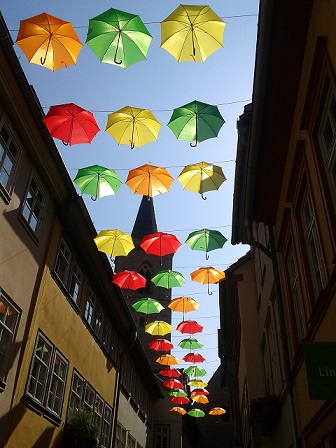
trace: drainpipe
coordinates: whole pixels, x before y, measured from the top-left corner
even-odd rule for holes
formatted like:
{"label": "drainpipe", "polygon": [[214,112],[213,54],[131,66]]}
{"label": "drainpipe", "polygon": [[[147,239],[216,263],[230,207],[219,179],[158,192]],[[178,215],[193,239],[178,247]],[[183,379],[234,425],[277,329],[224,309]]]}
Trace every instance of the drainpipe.
{"label": "drainpipe", "polygon": [[248,234],[249,244],[256,247],[267,255],[271,259],[274,277],[274,289],[278,307],[279,332],[280,342],[280,352],[282,360],[284,372],[285,388],[288,400],[292,437],[292,448],[299,448],[299,441],[297,423],[297,419],[295,409],[295,404],[293,390],[293,384],[291,370],[287,334],[283,301],[281,289],[279,269],[277,258],[274,230],[273,225],[267,225],[269,233],[270,250],[258,242],[253,240],[251,229],[251,222],[246,223]]}
{"label": "drainpipe", "polygon": [[134,345],[137,339],[137,331],[135,331],[133,340],[130,344],[123,349],[121,353],[120,358],[119,368],[117,372],[117,376],[115,388],[114,401],[114,407],[112,427],[112,434],[111,439],[110,448],[114,448],[116,439],[117,419],[118,415],[119,403],[120,399],[121,379],[121,375],[123,364],[124,357],[128,351],[130,351]]}

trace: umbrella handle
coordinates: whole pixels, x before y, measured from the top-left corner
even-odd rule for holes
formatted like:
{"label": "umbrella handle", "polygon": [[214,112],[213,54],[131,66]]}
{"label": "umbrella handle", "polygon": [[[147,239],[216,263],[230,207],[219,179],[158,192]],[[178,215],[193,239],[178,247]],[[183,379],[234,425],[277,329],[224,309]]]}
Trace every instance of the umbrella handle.
{"label": "umbrella handle", "polygon": [[62,140],[63,145],[68,146],[69,146],[69,142],[64,142],[66,141]]}
{"label": "umbrella handle", "polygon": [[98,200],[97,199],[97,197],[95,196],[91,196],[91,200],[94,201]]}
{"label": "umbrella handle", "polygon": [[209,255],[206,251],[206,260],[209,260]]}
{"label": "umbrella handle", "polygon": [[118,40],[117,42],[115,54],[114,56],[114,60],[115,64],[119,65],[122,64],[122,59],[121,61],[117,61],[116,59],[119,45],[119,43],[121,35],[121,31],[119,30],[118,36]]}
{"label": "umbrella handle", "polygon": [[205,197],[202,191],[201,196],[203,200],[206,200],[207,199],[206,196]]}
{"label": "umbrella handle", "polygon": [[120,65],[121,65],[123,61],[122,60],[118,61],[116,60],[116,56],[115,54],[114,59],[115,64]]}
{"label": "umbrella handle", "polygon": [[133,141],[130,141],[130,148],[133,149],[134,149],[135,146]]}
{"label": "umbrella handle", "polygon": [[193,148],[197,146],[197,141],[194,143],[190,143],[190,147],[194,147]]}

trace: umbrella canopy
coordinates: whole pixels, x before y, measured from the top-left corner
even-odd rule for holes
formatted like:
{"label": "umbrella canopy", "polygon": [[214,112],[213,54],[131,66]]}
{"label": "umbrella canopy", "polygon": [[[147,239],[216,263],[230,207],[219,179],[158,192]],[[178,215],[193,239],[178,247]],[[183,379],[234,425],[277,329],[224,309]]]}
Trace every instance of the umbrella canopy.
{"label": "umbrella canopy", "polygon": [[160,338],[154,340],[149,343],[149,347],[153,350],[158,351],[167,351],[171,350],[174,346],[173,345],[169,340]]}
{"label": "umbrella canopy", "polygon": [[140,243],[140,247],[148,254],[157,255],[161,257],[166,255],[175,253],[181,245],[180,241],[178,240],[176,236],[171,234],[160,232],[156,232],[156,233],[145,235]]}
{"label": "umbrella canopy", "polygon": [[171,117],[168,123],[168,126],[179,140],[190,141],[190,146],[195,147],[198,143],[211,138],[217,137],[219,132],[225,121],[219,111],[218,107],[213,105],[194,100],[194,101],[174,109]]}
{"label": "umbrella canopy", "polygon": [[125,256],[135,247],[131,236],[117,229],[111,230],[104,230],[100,231],[98,235],[94,239],[95,242],[99,251],[101,251],[107,254],[111,257],[120,256]]}
{"label": "umbrella canopy", "polygon": [[113,275],[112,282],[118,285],[120,288],[125,289],[136,290],[142,288],[144,288],[146,284],[146,278],[144,277],[140,274],[134,271],[125,270]]}
{"label": "umbrella canopy", "polygon": [[89,27],[86,40],[86,44],[93,50],[101,62],[118,65],[125,68],[135,63],[145,59],[152,39],[152,37],[139,16],[111,8],[99,15],[89,20]]}
{"label": "umbrella canopy", "polygon": [[[169,354],[165,354],[160,356],[156,359],[156,362],[160,364],[165,366],[169,366],[177,364],[179,364],[180,360],[174,356]],[[178,388],[180,387],[175,387]]]}
{"label": "umbrella canopy", "polygon": [[196,378],[188,382],[188,385],[199,388],[207,387],[208,385],[209,384],[204,381],[200,379]]}
{"label": "umbrella canopy", "polygon": [[145,325],[145,332],[146,332],[152,335],[159,336],[164,336],[164,335],[172,332],[172,326],[169,324],[163,321],[155,321]]}
{"label": "umbrella canopy", "polygon": [[174,379],[170,379],[165,381],[164,380],[163,385],[166,387],[170,389],[178,389],[183,388],[183,384],[178,380]]}
{"label": "umbrella canopy", "polygon": [[190,401],[188,397],[184,397],[176,396],[171,399],[172,402],[179,405],[183,405],[189,403],[189,401]]}
{"label": "umbrella canopy", "polygon": [[183,390],[185,389],[174,389],[176,390],[172,390],[168,392],[170,396],[182,396],[186,397],[187,395],[187,393]]}
{"label": "umbrella canopy", "polygon": [[178,287],[183,285],[186,281],[182,274],[176,271],[170,270],[165,270],[158,272],[151,280],[155,285],[169,289],[173,287]]}
{"label": "umbrella canopy", "polygon": [[189,312],[196,311],[200,305],[197,301],[190,297],[181,296],[171,300],[168,306],[172,311],[177,312],[182,312],[183,314]]}
{"label": "umbrella canopy", "polygon": [[140,194],[146,196],[152,197],[157,195],[162,194],[168,191],[174,179],[168,172],[165,168],[158,167],[146,164],[131,170],[130,171],[127,178],[126,183],[131,189],[135,194]]}
{"label": "umbrella canopy", "polygon": [[195,366],[191,366],[185,369],[185,373],[189,376],[197,377],[201,377],[207,374],[206,370],[204,368],[194,365]]}
{"label": "umbrella canopy", "polygon": [[225,279],[225,273],[222,271],[213,267],[209,266],[207,267],[202,267],[194,271],[190,274],[192,280],[198,282],[202,284],[207,284],[208,286],[208,294],[210,295],[212,294],[209,289],[209,284],[215,284],[224,279]]}
{"label": "umbrella canopy", "polygon": [[29,62],[43,66],[53,71],[70,66],[75,64],[79,53],[83,45],[72,26],[69,22],[63,20],[45,13],[40,14],[20,21],[20,25],[16,43],[25,54]]}
{"label": "umbrella canopy", "polygon": [[205,360],[205,359],[201,354],[197,353],[190,352],[181,359],[185,361],[185,362],[190,363],[204,362]]}
{"label": "umbrella canopy", "polygon": [[164,308],[160,303],[160,302],[152,298],[144,298],[139,300],[132,305],[132,309],[133,308],[138,312],[146,314],[153,314],[160,313]]}
{"label": "umbrella canopy", "polygon": [[204,417],[205,413],[201,410],[196,408],[195,408],[188,411],[188,414],[193,417]]}
{"label": "umbrella canopy", "polygon": [[176,329],[176,330],[181,332],[182,333],[193,334],[202,332],[203,328],[203,326],[202,326],[195,321],[193,320],[188,320],[180,322],[177,326]]}
{"label": "umbrella canopy", "polygon": [[115,195],[119,188],[122,183],[115,171],[98,165],[91,166],[79,169],[75,178],[74,177],[74,181],[80,189],[83,194],[87,194],[91,195],[91,199],[95,200],[102,197],[110,195]]}
{"label": "umbrella canopy", "polygon": [[225,23],[209,6],[187,5],[180,5],[166,18],[161,23],[161,47],[173,55],[178,62],[187,61],[202,62],[214,52],[222,47],[223,43]]}
{"label": "umbrella canopy", "polygon": [[172,378],[179,378],[182,374],[177,369],[168,367],[164,369],[162,369],[159,373],[160,375]]}
{"label": "umbrella canopy", "polygon": [[51,106],[43,121],[47,127],[49,132],[52,137],[62,140],[64,145],[71,145],[85,143],[90,143],[100,129],[92,113],[72,103],[63,104]]}
{"label": "umbrella canopy", "polygon": [[215,407],[211,409],[210,408],[209,415],[210,415],[219,416],[217,415],[222,415],[226,413],[226,410],[220,407]]}
{"label": "umbrella canopy", "polygon": [[191,396],[199,395],[203,395],[208,396],[210,395],[209,391],[204,388],[196,388],[191,391]]}
{"label": "umbrella canopy", "polygon": [[146,144],[157,140],[158,135],[161,125],[150,111],[146,109],[142,109],[129,106],[126,106],[121,109],[108,115],[108,119],[105,130],[116,140],[118,144],[130,145],[131,149],[135,147],[140,147]]}
{"label": "umbrella canopy", "polygon": [[199,403],[200,404],[205,404],[209,403],[209,401],[207,397],[203,395],[193,395],[192,397],[192,401],[195,402]]}
{"label": "umbrella canopy", "polygon": [[210,164],[203,161],[198,163],[194,164],[187,165],[180,173],[177,178],[182,185],[183,189],[193,191],[199,193],[203,199],[205,199],[204,192],[218,190],[219,188],[226,179],[223,172],[221,167],[216,165]]}
{"label": "umbrella canopy", "polygon": [[170,409],[169,412],[172,415],[184,415],[186,414],[186,410],[184,408],[180,407],[174,407]]}
{"label": "umbrella canopy", "polygon": [[208,252],[213,250],[222,248],[227,240],[224,235],[220,232],[216,230],[206,229],[202,229],[190,233],[187,238],[185,242],[191,249],[196,250],[205,251],[207,260],[209,257]]}
{"label": "umbrella canopy", "polygon": [[194,338],[188,338],[180,341],[178,345],[182,348],[185,349],[193,350],[194,349],[198,349],[203,347],[203,345],[201,342]]}

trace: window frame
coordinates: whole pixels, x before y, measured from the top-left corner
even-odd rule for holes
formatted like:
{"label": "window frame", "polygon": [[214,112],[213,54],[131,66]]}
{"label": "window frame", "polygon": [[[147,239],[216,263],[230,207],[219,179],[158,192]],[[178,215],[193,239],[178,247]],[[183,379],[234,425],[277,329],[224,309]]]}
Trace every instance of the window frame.
{"label": "window frame", "polygon": [[[41,231],[43,225],[44,217],[47,205],[47,194],[45,189],[37,174],[33,171],[29,180],[27,187],[21,207],[20,214],[20,219],[33,237],[38,241]],[[34,211],[37,204],[39,207],[39,213],[36,218]],[[34,183],[37,189],[32,195],[31,189]],[[36,227],[32,226],[33,218],[34,216],[36,220]],[[30,198],[32,201],[32,205],[29,205],[28,201]],[[28,217],[26,216],[25,211],[28,210]],[[27,197],[31,193],[31,198]],[[41,197],[40,199],[39,194]]]}
{"label": "window frame", "polygon": [[[22,152],[21,146],[18,141],[7,118],[3,114],[3,116],[0,120],[0,147],[2,147],[4,151],[2,155],[0,155],[0,179],[4,162],[8,152],[12,154],[11,155],[13,160],[11,160],[12,165],[9,176],[7,181],[6,186],[0,181],[0,195],[7,204],[9,203],[15,186],[16,175],[18,167]],[[8,135],[8,139],[9,140],[5,141],[2,135],[2,129],[5,129]],[[13,155],[10,150],[12,143],[16,149],[16,153],[17,154]]]}
{"label": "window frame", "polygon": [[[154,448],[169,448],[170,446],[170,425],[168,424],[155,424],[154,429]],[[167,429],[166,438],[167,436],[167,440],[164,444],[162,439],[163,437],[161,433],[160,434],[158,430],[162,430],[163,429]],[[160,436],[160,440],[158,441],[156,436]]]}

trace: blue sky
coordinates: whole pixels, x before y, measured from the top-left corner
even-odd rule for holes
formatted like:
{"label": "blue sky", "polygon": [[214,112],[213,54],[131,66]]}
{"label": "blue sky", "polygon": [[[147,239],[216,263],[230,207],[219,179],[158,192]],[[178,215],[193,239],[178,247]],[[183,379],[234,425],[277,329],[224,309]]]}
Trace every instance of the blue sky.
{"label": "blue sky", "polygon": [[[222,232],[228,240],[223,249],[211,252],[207,262],[203,252],[193,251],[184,243],[174,257],[173,268],[183,274],[187,280],[183,287],[173,289],[172,298],[187,294],[202,304],[196,312],[187,314],[187,318],[197,320],[204,328],[203,333],[195,336],[205,344],[201,352],[206,359],[202,366],[208,371],[208,380],[219,364],[217,353],[218,305],[217,285],[212,285],[213,295],[207,295],[207,287],[191,281],[190,273],[201,266],[211,265],[224,270],[248,251],[248,246],[230,246],[232,203],[237,138],[236,121],[251,98],[257,25],[258,0],[243,0],[211,1],[207,3],[226,23],[223,48],[212,54],[204,63],[178,62],[167,52],[160,47],[160,22],[179,6],[179,1],[148,0],[135,2],[130,0],[105,1],[53,0],[0,0],[1,10],[14,41],[17,35],[20,20],[45,12],[72,23],[82,42],[85,42],[89,20],[112,7],[124,11],[140,15],[153,37],[146,60],[125,69],[100,62],[90,48],[84,44],[76,65],[54,72],[29,62],[16,44],[15,49],[29,82],[33,85],[46,113],[51,105],[73,102],[93,112],[101,130],[90,144],[66,147],[58,140],[54,140],[73,180],[80,167],[98,164],[114,169],[124,182],[129,170],[146,163],[166,167],[175,179],[185,165],[202,161],[214,163],[222,167],[227,179],[218,191],[208,192],[206,202],[196,193],[184,190],[176,179],[169,192],[153,198],[159,231],[174,233],[183,243],[191,231],[203,228],[214,228]],[[173,109],[194,100],[217,105],[226,122],[217,137],[203,142],[191,149],[188,142],[178,141],[167,125]],[[132,150],[128,146],[118,145],[110,135],[104,132],[108,114],[127,105],[151,110],[162,125],[157,141]],[[117,228],[127,233],[131,232],[141,199],[139,195],[133,194],[127,185],[122,185],[117,194],[94,202],[84,195],[84,199],[97,230]],[[171,339],[177,349],[171,352],[181,359],[185,352],[176,345],[184,336],[174,330]],[[182,319],[181,313],[174,313],[172,322],[174,329]],[[204,5],[203,1],[195,0],[187,4]]]}

